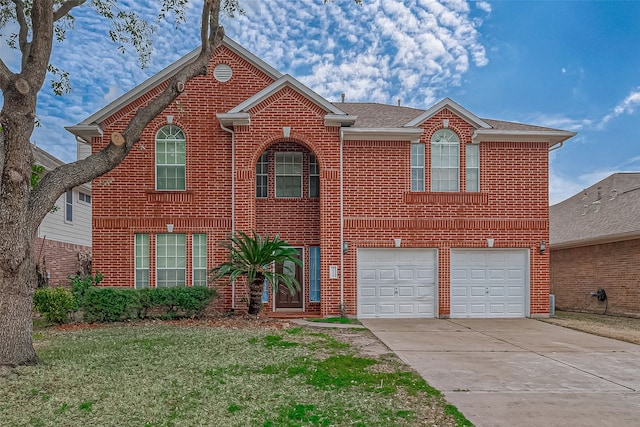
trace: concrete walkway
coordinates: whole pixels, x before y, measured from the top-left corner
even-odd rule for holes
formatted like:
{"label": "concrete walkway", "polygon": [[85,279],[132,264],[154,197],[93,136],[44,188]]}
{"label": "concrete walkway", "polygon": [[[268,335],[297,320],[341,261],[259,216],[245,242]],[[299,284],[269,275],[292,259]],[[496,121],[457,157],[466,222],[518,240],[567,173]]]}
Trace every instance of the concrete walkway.
{"label": "concrete walkway", "polygon": [[430,384],[443,392],[447,400],[455,406],[478,427],[577,426],[640,426],[640,346],[572,330],[530,319],[361,319],[362,323],[405,362],[418,371]]}

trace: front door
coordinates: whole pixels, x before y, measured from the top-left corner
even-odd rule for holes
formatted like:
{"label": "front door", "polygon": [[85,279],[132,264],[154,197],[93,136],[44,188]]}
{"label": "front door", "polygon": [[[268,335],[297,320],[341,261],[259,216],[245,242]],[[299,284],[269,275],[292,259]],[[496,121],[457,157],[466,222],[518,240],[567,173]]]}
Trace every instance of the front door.
{"label": "front door", "polygon": [[[283,264],[276,265],[276,272],[281,273],[284,271],[293,271],[296,279],[300,285],[300,289],[292,293],[287,286],[282,283],[279,284],[279,288],[276,297],[276,307],[281,309],[285,308],[302,309],[303,305],[303,295],[301,289],[303,289],[303,268],[290,261]],[[297,258],[302,260],[302,249],[297,249]],[[282,268],[286,265],[289,269],[289,270]]]}

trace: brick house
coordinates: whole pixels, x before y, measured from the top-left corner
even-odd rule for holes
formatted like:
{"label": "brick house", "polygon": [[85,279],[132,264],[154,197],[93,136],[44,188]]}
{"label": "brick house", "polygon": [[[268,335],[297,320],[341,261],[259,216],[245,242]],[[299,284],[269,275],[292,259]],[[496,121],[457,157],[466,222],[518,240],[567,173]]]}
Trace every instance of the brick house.
{"label": "brick house", "polygon": [[[571,132],[480,118],[448,98],[425,110],[369,103],[329,102],[290,76],[282,74],[227,37],[210,63],[208,75],[190,81],[178,99],[148,126],[140,143],[117,169],[94,181],[93,254],[95,267],[105,274],[103,285],[137,287],[205,284],[207,270],[224,261],[227,253],[218,244],[234,230],[277,234],[298,249],[305,266],[296,272],[303,289],[293,295],[286,291],[266,289],[263,297],[267,313],[283,316],[345,315],[361,317],[505,317],[546,316],[549,310],[549,255],[540,251],[541,242],[548,242],[548,150],[575,135]],[[158,93],[179,66],[197,54],[191,53],[68,130],[100,151],[113,131],[121,131],[137,109]],[[220,309],[246,309],[246,287],[240,284],[220,287]]]}
{"label": "brick house", "polygon": [[[616,173],[562,202],[550,207],[550,237],[551,241],[550,264],[551,292],[555,295],[556,307],[565,310],[600,313],[636,317],[640,317],[640,214],[640,173]],[[597,298],[598,289],[604,289],[607,299]]]}
{"label": "brick house", "polygon": [[[56,208],[47,214],[38,228],[35,240],[35,251],[38,264],[49,285],[54,286],[65,285],[69,283],[68,277],[84,271],[86,267],[90,268],[92,240],[91,219],[91,211],[92,193],[90,184],[84,184],[66,192],[55,203]],[[44,167],[44,173],[64,164],[64,162],[38,147],[32,144],[32,149],[35,164]],[[83,144],[78,144],[78,158],[88,155],[90,147]]]}

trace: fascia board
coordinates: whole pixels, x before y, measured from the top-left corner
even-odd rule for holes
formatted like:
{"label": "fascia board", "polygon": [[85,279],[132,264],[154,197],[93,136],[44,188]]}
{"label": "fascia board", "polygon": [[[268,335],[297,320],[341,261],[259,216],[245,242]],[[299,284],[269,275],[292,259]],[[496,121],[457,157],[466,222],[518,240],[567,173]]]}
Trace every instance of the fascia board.
{"label": "fascia board", "polygon": [[216,114],[216,116],[222,125],[226,127],[231,126],[243,126],[250,125],[250,117],[249,113],[243,113],[226,113]]}
{"label": "fascia board", "polygon": [[373,141],[399,141],[418,142],[423,132],[423,128],[342,128],[341,130],[343,140],[348,141],[375,140]]}
{"label": "fascia board", "polygon": [[358,118],[358,116],[347,115],[337,114],[327,114],[324,118],[325,126],[329,127],[332,126],[340,126],[338,127],[347,126],[352,126]]}
{"label": "fascia board", "polygon": [[291,87],[306,97],[325,110],[336,115],[346,115],[346,113],[301,83],[290,75],[286,74],[276,81],[262,90],[230,110],[229,113],[236,113],[249,111],[250,109],[274,94],[286,86]]}
{"label": "fascia board", "polygon": [[[79,123],[81,125],[87,124],[100,123],[107,118],[147,92],[173,76],[186,64],[194,60],[201,51],[201,47],[198,47],[133,88]],[[253,54],[231,39],[225,36],[222,43],[262,71],[275,80],[283,76],[280,72]]]}
{"label": "fascia board", "polygon": [[522,131],[514,130],[510,131],[506,130],[482,129],[478,129],[472,134],[472,143],[489,142],[547,142],[551,147],[567,140],[577,134],[574,132],[553,130],[547,131]]}
{"label": "fascia board", "polygon": [[596,245],[636,239],[640,238],[640,230],[630,232],[601,236],[578,240],[555,243],[552,239],[550,243],[551,250],[555,250],[572,248]]}
{"label": "fascia board", "polygon": [[491,129],[492,126],[454,101],[449,98],[445,98],[440,101],[406,124],[405,127],[416,127],[436,114],[445,108],[450,110],[478,129],[480,128],[485,129]]}
{"label": "fascia board", "polygon": [[78,125],[65,127],[66,130],[85,141],[87,144],[91,144],[91,138],[96,137],[103,137],[103,131],[98,124],[78,124]]}

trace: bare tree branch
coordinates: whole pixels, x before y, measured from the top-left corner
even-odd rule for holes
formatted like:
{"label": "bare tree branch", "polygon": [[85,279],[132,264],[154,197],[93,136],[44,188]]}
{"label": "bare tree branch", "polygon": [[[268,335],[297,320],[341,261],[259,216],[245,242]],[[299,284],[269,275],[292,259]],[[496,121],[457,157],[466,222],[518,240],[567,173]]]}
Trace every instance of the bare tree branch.
{"label": "bare tree branch", "polygon": [[68,0],[62,4],[54,13],[53,18],[54,22],[55,22],[67,15],[74,7],[80,6],[87,2],[85,0]]}
{"label": "bare tree branch", "polygon": [[27,20],[24,11],[24,2],[21,0],[10,0],[14,3],[16,11],[16,18],[18,22],[19,26],[19,34],[18,38],[19,42],[19,47],[21,51],[22,55],[22,59],[23,67],[28,56],[29,52],[30,45],[28,41],[28,34],[29,28]]}
{"label": "bare tree branch", "polygon": [[23,53],[23,67],[21,73],[31,86],[30,90],[38,92],[42,86],[45,78],[52,50],[53,36],[53,0],[42,0],[34,2],[31,12],[32,32],[32,42],[30,43],[29,54],[25,57]]}
{"label": "bare tree branch", "polygon": [[[220,0],[206,0],[203,6],[202,26],[208,29],[201,51],[197,58],[188,63],[171,78],[166,88],[146,105],[138,110],[122,134],[125,139],[125,144],[119,147],[110,142],[105,149],[82,160],[59,167],[45,175],[41,181],[32,191],[29,199],[28,208],[31,231],[35,232],[39,224],[54,203],[65,191],[92,180],[108,172],[114,168],[122,161],[141,138],[142,133],[148,124],[174,101],[180,94],[179,86],[200,75],[206,75],[208,64],[214,52],[221,44],[224,37],[224,29],[219,24]],[[208,26],[212,21],[214,26]]]}

